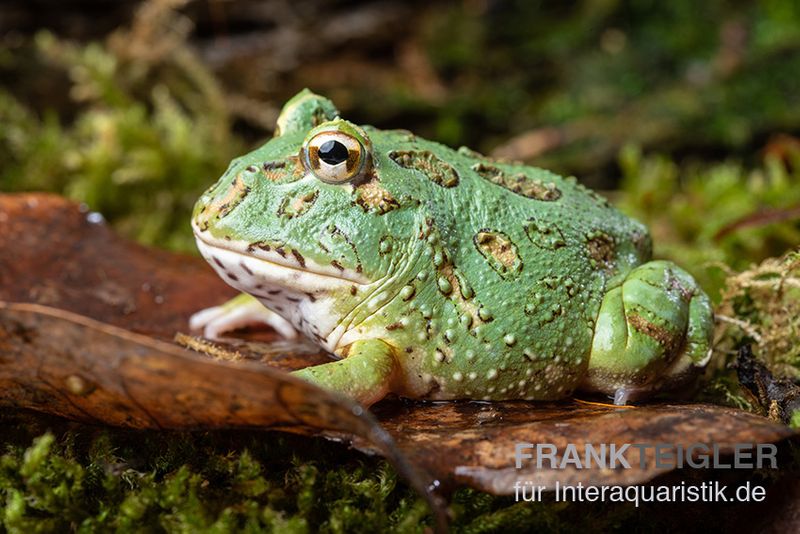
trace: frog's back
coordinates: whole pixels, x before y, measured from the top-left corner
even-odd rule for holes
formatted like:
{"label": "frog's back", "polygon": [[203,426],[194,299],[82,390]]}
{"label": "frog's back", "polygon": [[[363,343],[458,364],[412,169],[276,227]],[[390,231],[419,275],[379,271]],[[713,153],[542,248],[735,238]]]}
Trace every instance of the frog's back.
{"label": "frog's back", "polygon": [[429,192],[434,201],[427,203],[448,264],[438,270],[453,281],[456,288],[442,311],[441,321],[448,326],[468,314],[469,328],[446,348],[440,349],[435,358],[447,362],[447,376],[437,376],[438,360],[423,370],[437,382],[436,398],[451,398],[474,394],[467,381],[449,379],[479,375],[490,378],[497,385],[483,395],[488,398],[559,398],[576,387],[584,373],[600,303],[607,288],[650,256],[650,239],[645,227],[612,208],[608,201],[570,178],[566,179],[542,169],[492,161],[464,149],[457,151],[421,140],[415,142],[417,150],[395,150],[391,157],[402,166],[413,167],[416,161],[422,172],[435,170],[440,178]]}

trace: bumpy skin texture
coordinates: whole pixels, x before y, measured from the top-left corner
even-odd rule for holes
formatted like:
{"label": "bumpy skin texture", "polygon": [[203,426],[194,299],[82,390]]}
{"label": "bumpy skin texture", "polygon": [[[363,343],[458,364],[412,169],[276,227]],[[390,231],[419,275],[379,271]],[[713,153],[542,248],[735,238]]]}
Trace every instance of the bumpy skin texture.
{"label": "bumpy skin texture", "polygon": [[[402,131],[383,131],[342,121],[331,102],[305,90],[286,104],[280,118],[278,135],[260,148],[233,161],[221,179],[198,200],[192,221],[201,253],[228,283],[254,297],[342,360],[300,371],[297,375],[370,404],[390,392],[413,398],[446,399],[558,399],[579,388],[607,393],[619,403],[682,384],[707,361],[713,319],[708,299],[687,273],[669,262],[650,261],[651,243],[646,228],[612,208],[606,200],[578,183],[541,169],[494,161],[464,148],[455,150]],[[348,153],[347,169],[363,166],[355,179],[331,184],[322,172],[313,173],[314,156],[307,156],[319,134],[343,134],[361,148],[360,154]]]}

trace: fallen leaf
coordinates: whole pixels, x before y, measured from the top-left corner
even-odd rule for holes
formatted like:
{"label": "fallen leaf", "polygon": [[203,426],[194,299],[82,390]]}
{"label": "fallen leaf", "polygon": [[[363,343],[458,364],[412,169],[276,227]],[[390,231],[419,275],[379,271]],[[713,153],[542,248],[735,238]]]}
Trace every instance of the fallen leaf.
{"label": "fallen leaf", "polygon": [[444,524],[444,509],[428,474],[410,463],[397,449],[392,439],[368,411],[349,399],[328,392],[270,366],[248,361],[230,362],[206,358],[170,344],[69,312],[36,304],[11,304],[0,301],[0,406],[40,411],[83,422],[141,429],[271,428],[303,434],[316,434],[329,429],[359,437],[392,462],[408,483],[427,498],[441,531]]}

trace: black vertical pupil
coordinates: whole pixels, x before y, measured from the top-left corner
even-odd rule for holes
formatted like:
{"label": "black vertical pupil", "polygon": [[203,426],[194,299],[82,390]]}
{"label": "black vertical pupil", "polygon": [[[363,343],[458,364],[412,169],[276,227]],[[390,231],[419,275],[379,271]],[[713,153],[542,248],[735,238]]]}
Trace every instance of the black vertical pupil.
{"label": "black vertical pupil", "polygon": [[348,148],[342,143],[335,140],[329,140],[320,145],[318,152],[319,158],[326,163],[330,165],[337,165],[347,160],[348,156]]}

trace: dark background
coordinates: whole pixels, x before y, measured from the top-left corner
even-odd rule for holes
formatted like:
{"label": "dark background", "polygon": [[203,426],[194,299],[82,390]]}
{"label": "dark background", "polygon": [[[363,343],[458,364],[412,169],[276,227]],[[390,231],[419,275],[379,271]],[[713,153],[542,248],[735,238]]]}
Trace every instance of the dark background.
{"label": "dark background", "polygon": [[[718,158],[735,154],[748,159],[776,133],[797,133],[800,126],[800,6],[791,0],[678,2],[593,0],[564,2],[494,0],[442,1],[151,1],[142,13],[143,20],[120,46],[129,59],[160,63],[172,39],[182,39],[221,84],[237,133],[252,142],[268,134],[281,103],[304,86],[331,97],[349,119],[385,127],[403,127],[452,145],[463,144],[583,175],[595,185],[613,186],[614,161],[621,146],[630,142],[683,157]],[[35,110],[56,109],[67,121],[76,111],[64,75],[42,69],[28,48],[32,37],[45,28],[61,38],[82,42],[102,41],[118,27],[131,25],[140,1],[46,1],[6,0],[0,7],[0,33],[5,54],[0,75],[4,87]],[[145,80],[138,80],[140,90],[149,88]]]}

